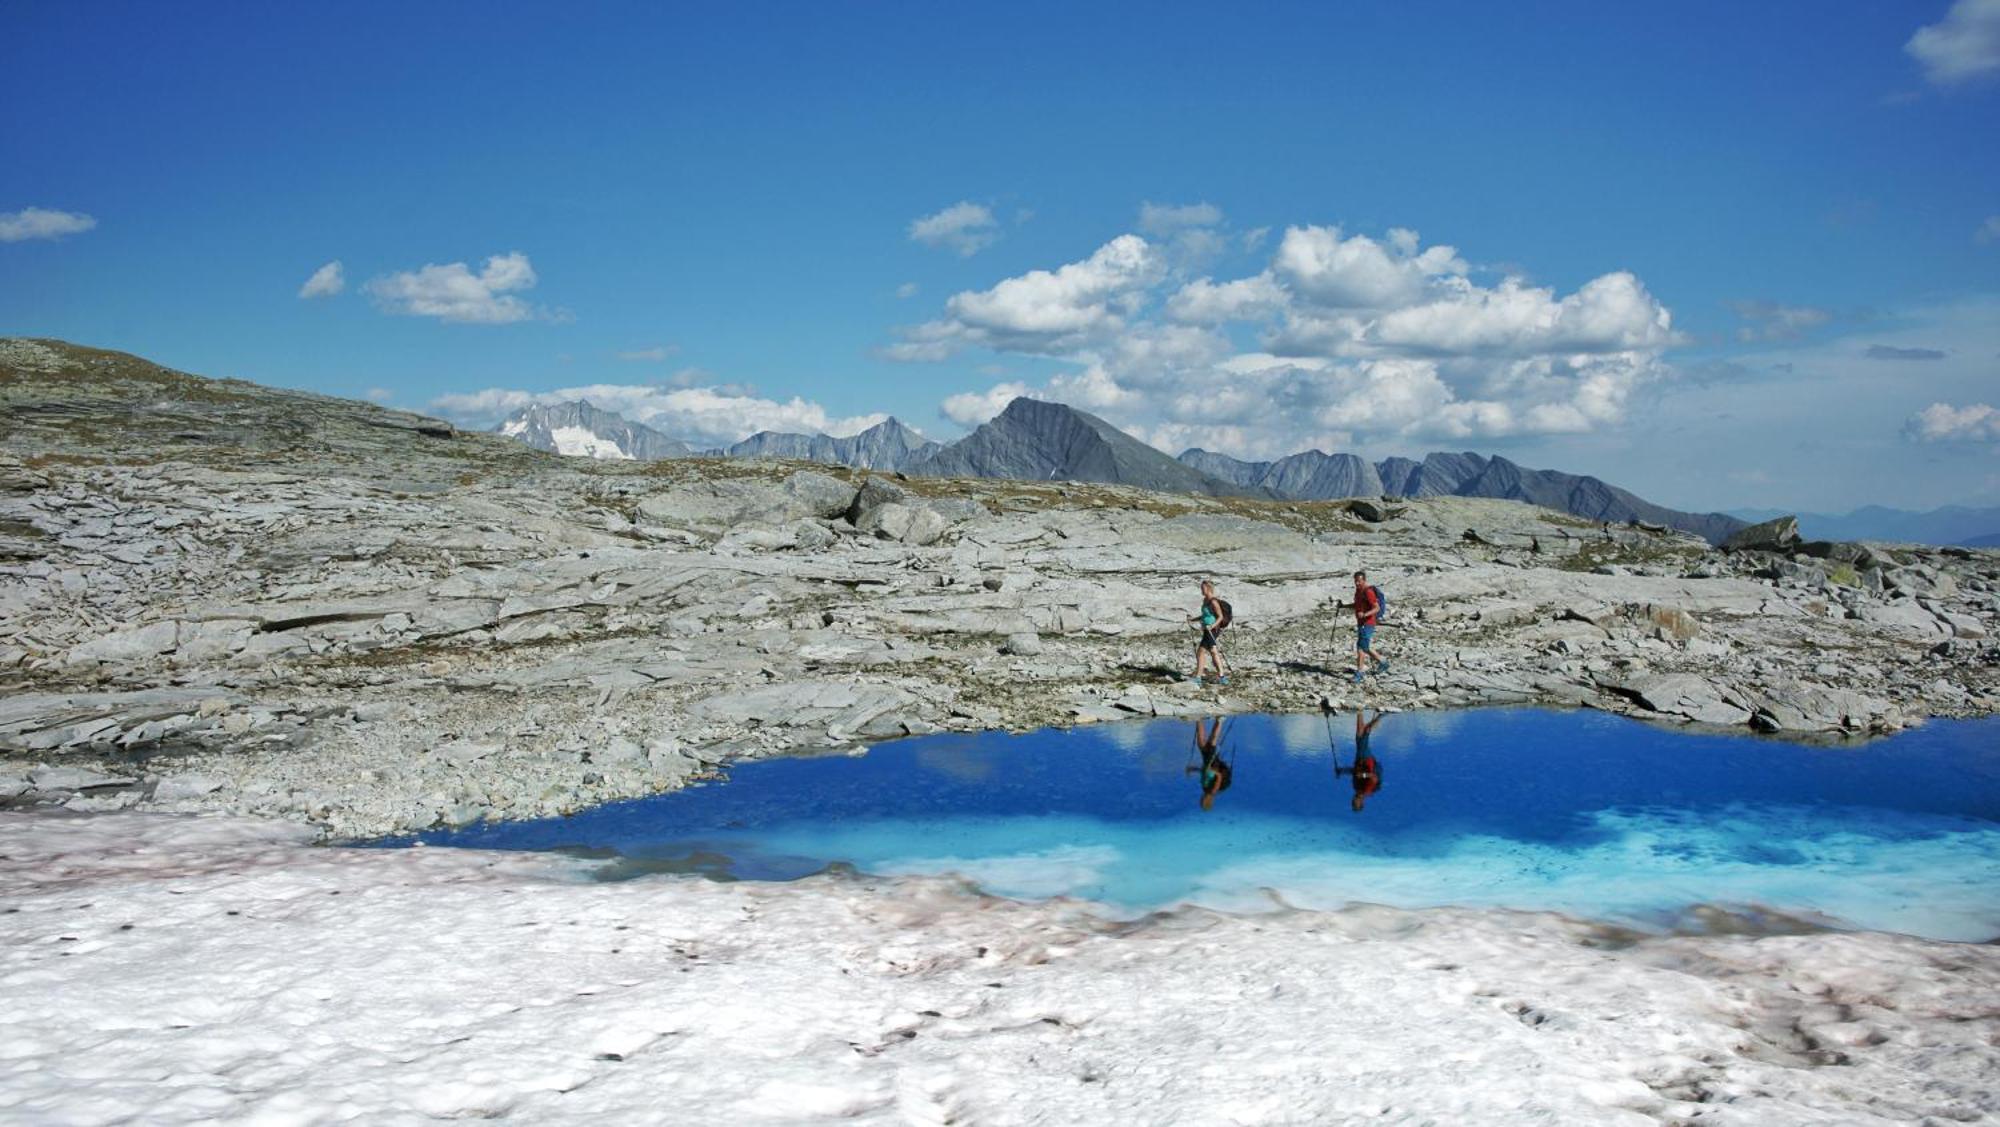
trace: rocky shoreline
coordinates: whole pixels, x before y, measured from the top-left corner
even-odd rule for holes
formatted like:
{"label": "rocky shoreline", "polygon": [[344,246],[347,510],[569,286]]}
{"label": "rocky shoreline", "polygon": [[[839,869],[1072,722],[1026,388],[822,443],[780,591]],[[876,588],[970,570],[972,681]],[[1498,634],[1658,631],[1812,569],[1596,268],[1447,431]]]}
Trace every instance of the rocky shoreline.
{"label": "rocky shoreline", "polygon": [[[1366,703],[1404,709],[1516,704],[1594,707],[1648,719],[1807,738],[1852,738],[2000,708],[2000,552],[1898,545],[1806,545],[1769,528],[1730,551],[1654,526],[1604,526],[1512,502],[1449,498],[1292,503],[1171,495],[1100,485],[874,477],[785,463],[685,459],[633,464],[568,459],[358,403],[177,374],[129,357],[47,342],[0,341],[0,405],[17,424],[0,444],[0,802],[88,809],[219,810],[306,821],[336,839],[555,813],[676,787],[741,757],[842,751],[908,734]],[[1346,676],[1353,628],[1334,608],[1362,566],[1390,593],[1395,614],[1378,639],[1394,669],[1358,688]],[[1195,581],[1214,576],[1240,619],[1227,637],[1230,687],[1188,685]]]}

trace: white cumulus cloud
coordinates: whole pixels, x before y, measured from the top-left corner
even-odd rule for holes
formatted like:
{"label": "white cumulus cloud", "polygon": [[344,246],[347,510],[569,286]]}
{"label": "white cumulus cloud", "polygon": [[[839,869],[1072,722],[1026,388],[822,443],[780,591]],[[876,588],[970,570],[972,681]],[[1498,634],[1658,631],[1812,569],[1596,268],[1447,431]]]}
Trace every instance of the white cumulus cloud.
{"label": "white cumulus cloud", "polygon": [[344,267],[338,259],[327,263],[316,269],[298,291],[298,298],[305,299],[333,296],[342,292],[345,287]]}
{"label": "white cumulus cloud", "polygon": [[913,220],[908,226],[908,237],[912,240],[929,246],[946,248],[968,257],[994,242],[998,236],[998,224],[988,207],[968,201],[961,201],[933,214]]}
{"label": "white cumulus cloud", "polygon": [[1005,279],[988,290],[959,292],[947,301],[944,318],[905,331],[905,341],[885,351],[894,359],[938,360],[965,346],[980,345],[1000,350],[1043,354],[1061,353],[1104,338],[1124,327],[1124,318],[1144,300],[1144,290],[1160,277],[1163,263],[1145,239],[1127,233],[1105,244],[1085,260]]}
{"label": "white cumulus cloud", "polygon": [[1469,268],[1451,246],[1438,245],[1419,251],[1416,232],[1392,228],[1386,241],[1380,242],[1361,234],[1344,238],[1338,226],[1289,227],[1284,233],[1272,264],[1273,271],[1302,302],[1321,309],[1390,310],[1421,299],[1428,283],[1434,277],[1464,275]]}
{"label": "white cumulus cloud", "polygon": [[461,261],[443,265],[429,264],[417,270],[396,273],[371,280],[365,287],[381,309],[392,314],[435,317],[447,322],[493,324],[519,322],[542,314],[514,294],[534,287],[538,279],[527,256],[517,251],[489,257],[477,274]]}
{"label": "white cumulus cloud", "polygon": [[1939,401],[1926,407],[1908,420],[1904,429],[1906,437],[1919,442],[2000,442],[2000,409],[1984,403],[1972,403],[1960,408]]}
{"label": "white cumulus cloud", "polygon": [[1230,321],[1262,320],[1282,310],[1289,298],[1268,272],[1219,284],[1205,277],[1186,284],[1167,301],[1166,314],[1174,320],[1198,324],[1218,324]]}
{"label": "white cumulus cloud", "polygon": [[1571,295],[1558,299],[1551,288],[1531,287],[1512,277],[1490,290],[1458,278],[1445,285],[1436,299],[1390,311],[1361,333],[1361,341],[1413,352],[1456,354],[1478,353],[1519,354],[1566,352],[1606,352],[1665,347],[1675,341],[1669,314],[1632,274],[1620,271],[1595,278]]}
{"label": "white cumulus cloud", "polygon": [[1274,457],[1313,446],[1586,433],[1622,424],[1637,389],[1672,376],[1661,354],[1680,341],[1668,311],[1630,271],[1609,271],[1566,293],[1510,275],[1485,284],[1452,245],[1426,245],[1414,230],[1394,227],[1378,237],[1315,224],[1287,227],[1261,270],[1243,277],[1182,279],[1170,247],[1182,232],[1207,232],[1222,214],[1208,205],[1147,206],[1140,221],[1166,245],[1129,233],[1107,242],[1086,259],[1005,279],[991,287],[952,295],[939,318],[906,329],[885,354],[905,360],[940,360],[969,349],[1052,358],[1069,367],[1035,384],[1016,380],[949,398],[943,416],[966,426],[989,418],[1017,395],[1032,395],[1082,406],[1170,451],[1192,444],[1245,457]]}
{"label": "white cumulus cloud", "polygon": [[1001,412],[1014,399],[1021,396],[1035,397],[1035,392],[1025,383],[1009,382],[996,385],[983,392],[960,393],[947,397],[940,407],[943,416],[963,426],[970,427],[986,422]]}
{"label": "white cumulus cloud", "polygon": [[2000,74],[2000,0],[1956,0],[1941,22],[1919,28],[1905,44],[1905,50],[1923,66],[1927,79],[1934,84],[1949,85]]}
{"label": "white cumulus cloud", "polygon": [[0,212],[0,242],[15,242],[39,239],[55,239],[89,230],[96,226],[97,220],[90,215],[36,207],[28,207],[18,212]]}

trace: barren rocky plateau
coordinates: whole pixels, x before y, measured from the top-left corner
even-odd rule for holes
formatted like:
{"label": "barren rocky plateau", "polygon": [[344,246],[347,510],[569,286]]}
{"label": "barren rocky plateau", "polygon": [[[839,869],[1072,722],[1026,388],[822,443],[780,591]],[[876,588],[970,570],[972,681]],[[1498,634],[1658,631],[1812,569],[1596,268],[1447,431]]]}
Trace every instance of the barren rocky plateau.
{"label": "barren rocky plateau", "polygon": [[[579,460],[358,402],[186,375],[128,356],[51,341],[2,339],[0,356],[0,804],[233,811],[311,822],[333,840],[559,813],[679,787],[748,757],[849,752],[901,735],[1236,712],[1525,704],[1595,708],[1660,722],[1828,741],[1868,738],[1933,718],[1987,715],[2000,706],[2000,552],[1897,544],[1801,544],[1781,525],[1730,551],[1658,527],[1598,525],[1520,503],[1452,498],[1289,502],[1182,496],[1082,483],[887,478],[799,463],[692,458],[639,463]],[[1237,617],[1224,637],[1230,684],[1193,685],[1191,627],[1199,579],[1212,576]],[[1391,671],[1352,685],[1351,573],[1364,567],[1393,608],[1377,642]]]}

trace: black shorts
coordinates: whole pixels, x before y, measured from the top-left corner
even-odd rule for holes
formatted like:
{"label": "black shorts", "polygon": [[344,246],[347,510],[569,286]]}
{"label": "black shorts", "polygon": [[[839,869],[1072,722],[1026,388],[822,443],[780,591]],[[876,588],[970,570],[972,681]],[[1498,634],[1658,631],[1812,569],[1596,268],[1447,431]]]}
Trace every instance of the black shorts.
{"label": "black shorts", "polygon": [[1217,648],[1217,637],[1211,628],[1203,627],[1197,648],[1213,650]]}

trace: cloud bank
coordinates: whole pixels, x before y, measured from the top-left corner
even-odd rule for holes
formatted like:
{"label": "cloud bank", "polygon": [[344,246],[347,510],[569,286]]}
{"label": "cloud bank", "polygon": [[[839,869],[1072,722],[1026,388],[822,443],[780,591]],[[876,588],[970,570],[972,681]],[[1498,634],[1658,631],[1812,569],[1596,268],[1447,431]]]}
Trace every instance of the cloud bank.
{"label": "cloud bank", "polygon": [[1216,253],[1263,243],[1229,233],[1213,205],[1148,205],[1140,210],[1140,233],[1119,234],[1083,259],[952,295],[936,318],[903,329],[884,354],[905,361],[939,361],[974,349],[1054,360],[1062,370],[1038,384],[1013,381],[945,400],[941,413],[964,426],[981,422],[1021,393],[1059,400],[1093,411],[1170,452],[1192,444],[1249,458],[1399,439],[1466,439],[1587,432],[1620,423],[1635,388],[1668,375],[1660,353],[1679,342],[1669,313],[1631,272],[1611,270],[1565,294],[1512,274],[1486,282],[1456,247],[1424,243],[1416,231],[1395,227],[1379,237],[1330,225],[1288,226],[1259,270],[1234,277],[1186,276],[1189,248],[1175,241],[1190,232],[1213,236]]}

